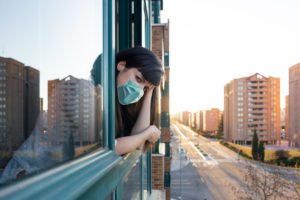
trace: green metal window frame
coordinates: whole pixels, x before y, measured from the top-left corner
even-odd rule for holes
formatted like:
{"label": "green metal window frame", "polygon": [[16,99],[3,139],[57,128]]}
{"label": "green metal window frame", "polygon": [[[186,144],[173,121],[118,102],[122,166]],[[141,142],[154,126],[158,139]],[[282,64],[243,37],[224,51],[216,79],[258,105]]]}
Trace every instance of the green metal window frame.
{"label": "green metal window frame", "polygon": [[[102,73],[103,87],[103,122],[104,144],[107,148],[98,152],[71,161],[38,174],[32,175],[21,180],[1,188],[0,193],[0,199],[31,199],[106,199],[113,194],[114,199],[122,199],[123,178],[132,168],[139,158],[141,163],[140,172],[143,176],[143,162],[146,162],[147,169],[145,173],[147,173],[147,188],[144,188],[144,180],[142,175],[140,182],[140,199],[149,199],[151,192],[151,151],[144,154],[140,151],[136,151],[124,157],[116,155],[114,151],[115,145],[115,104],[110,102],[115,102],[115,55],[116,51],[115,22],[115,1],[107,0],[103,0],[103,55],[102,59],[103,69],[108,74]],[[133,0],[136,4],[136,16],[134,22],[140,25],[134,29],[135,45],[141,45],[141,37],[145,37],[145,48],[151,48],[151,0]],[[132,34],[131,30],[127,28],[131,26],[131,13],[120,9],[120,13],[126,15],[125,22],[122,22],[117,39],[121,39],[117,48],[121,48],[130,47]],[[127,9],[131,0],[116,0],[121,7]],[[142,24],[145,29],[145,36],[141,35]],[[147,197],[143,197],[143,189],[147,189]],[[139,18],[144,14],[144,22]]]}
{"label": "green metal window frame", "polygon": [[[117,43],[119,50],[132,47],[132,39],[134,42],[134,46],[143,46],[147,48],[151,49],[151,39],[152,35],[151,26],[151,15],[152,5],[151,0],[120,0],[118,7],[119,15],[118,22],[119,20]],[[139,168],[140,178],[139,182],[140,188],[140,199],[149,199],[152,192],[151,183],[152,185],[152,157],[151,150],[145,154],[141,154],[139,157],[140,166]],[[123,186],[121,182],[116,189],[115,199],[119,199],[118,197],[122,196]],[[134,4],[134,13],[132,17],[132,9],[131,2],[135,3]],[[146,173],[146,188],[144,188],[144,184],[145,180],[143,174]],[[144,195],[143,189],[147,189],[147,198]],[[132,23],[134,23],[134,28],[132,31]],[[146,164],[146,170],[142,167]],[[142,33],[144,29],[144,34]],[[134,38],[131,36],[134,35]]]}
{"label": "green metal window frame", "polygon": [[[115,12],[114,1],[108,0],[103,0],[103,31],[103,61],[104,71],[108,71],[108,75],[102,77],[103,83],[103,120],[104,144],[107,148],[103,150],[87,156],[66,163],[38,174],[32,175],[3,187],[0,191],[0,198],[5,199],[83,199],[88,196],[92,199],[105,199],[114,189],[118,184],[113,181],[106,181],[108,176],[116,174],[115,170],[116,166],[120,166],[118,172],[115,176],[108,179],[118,181],[121,174],[125,174],[127,169],[130,165],[130,161],[136,157],[138,153],[132,154],[125,159],[115,154],[114,149],[115,127],[115,105],[109,102],[114,102],[115,98],[114,93],[114,70],[111,69],[115,62],[114,35],[114,14]],[[129,162],[126,166],[121,166],[120,163],[125,161]]]}

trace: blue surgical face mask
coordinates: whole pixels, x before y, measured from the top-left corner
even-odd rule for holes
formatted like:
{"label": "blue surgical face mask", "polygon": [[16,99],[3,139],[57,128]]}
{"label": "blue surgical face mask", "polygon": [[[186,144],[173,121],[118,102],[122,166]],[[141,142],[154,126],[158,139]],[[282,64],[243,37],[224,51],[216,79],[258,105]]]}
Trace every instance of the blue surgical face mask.
{"label": "blue surgical face mask", "polygon": [[142,97],[144,93],[143,88],[133,81],[129,79],[125,84],[120,86],[117,88],[119,104],[126,105],[130,104],[135,103]]}

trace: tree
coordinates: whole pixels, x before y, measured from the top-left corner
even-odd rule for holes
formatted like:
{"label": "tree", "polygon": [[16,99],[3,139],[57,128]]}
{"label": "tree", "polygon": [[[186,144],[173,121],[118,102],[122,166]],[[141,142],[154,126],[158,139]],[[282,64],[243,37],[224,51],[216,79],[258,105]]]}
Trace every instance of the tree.
{"label": "tree", "polygon": [[73,134],[70,134],[68,140],[69,141],[64,142],[63,145],[63,150],[62,148],[63,154],[63,159],[65,160],[69,160],[74,158],[75,154],[75,144]]}
{"label": "tree", "polygon": [[252,142],[252,157],[254,160],[258,160],[258,137],[256,131],[256,129],[254,129],[254,132]]}
{"label": "tree", "polygon": [[244,171],[243,182],[245,184],[241,184],[238,188],[236,185],[232,185],[231,189],[232,189],[235,195],[236,200],[271,200],[291,199],[289,200],[296,199],[300,199],[300,187],[295,176],[291,179],[287,178],[289,173],[286,171],[284,171],[279,167],[263,165],[257,166],[259,165],[253,164],[251,162],[245,162],[243,167]]}
{"label": "tree", "polygon": [[275,153],[275,154],[277,161],[278,166],[280,163],[284,163],[286,164],[290,155],[289,156],[289,152],[284,150],[277,150]]}
{"label": "tree", "polygon": [[73,134],[70,134],[68,141],[68,153],[71,159],[74,158],[75,154],[75,144]]}
{"label": "tree", "polygon": [[264,162],[265,154],[265,146],[263,141],[260,141],[259,143],[258,152],[259,160],[263,162]]}

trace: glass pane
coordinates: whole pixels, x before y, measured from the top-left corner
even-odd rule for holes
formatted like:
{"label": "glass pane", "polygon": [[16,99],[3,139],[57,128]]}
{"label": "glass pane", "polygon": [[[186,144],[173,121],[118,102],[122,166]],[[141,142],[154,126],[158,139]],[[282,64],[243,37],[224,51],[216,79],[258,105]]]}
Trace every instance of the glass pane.
{"label": "glass pane", "polygon": [[147,153],[144,153],[142,156],[143,161],[142,172],[143,181],[142,185],[142,189],[144,197],[144,199],[146,199],[148,190],[148,176],[147,169],[148,171],[147,164]]}
{"label": "glass pane", "polygon": [[102,90],[100,77],[101,60],[98,56],[102,51],[102,0],[58,0],[44,1],[30,0],[26,1],[4,0],[0,2],[1,11],[0,16],[0,101],[0,153],[1,159],[0,166],[1,170],[0,179],[1,184],[22,176],[40,171],[61,163],[103,148],[102,138]]}
{"label": "glass pane", "polygon": [[123,179],[123,194],[122,199],[126,200],[130,199],[133,200],[140,199],[140,181],[141,177],[140,168],[140,160],[139,158],[136,162],[135,166],[131,169],[130,173]]}

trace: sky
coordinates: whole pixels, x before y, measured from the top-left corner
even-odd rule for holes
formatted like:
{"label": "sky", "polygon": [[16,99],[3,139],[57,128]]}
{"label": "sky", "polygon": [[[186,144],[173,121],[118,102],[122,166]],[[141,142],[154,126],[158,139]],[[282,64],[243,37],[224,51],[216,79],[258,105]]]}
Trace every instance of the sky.
{"label": "sky", "polygon": [[285,97],[288,93],[288,68],[300,62],[300,1],[296,0],[202,0],[164,0],[164,9],[161,13],[161,22],[165,24],[169,19],[170,25],[170,105],[171,113],[175,113],[183,110],[194,111],[213,108],[223,109],[223,95],[224,85],[234,79],[249,76],[255,73],[259,73],[265,76],[279,77],[281,81],[281,107],[285,107]]}
{"label": "sky", "polygon": [[53,0],[49,1],[37,0],[28,0],[24,1],[14,0],[0,0],[0,8],[2,8],[0,14],[0,56],[13,58],[40,71],[40,95],[44,100],[44,109],[47,110],[47,86],[48,80],[58,79],[62,79],[69,75],[73,75],[77,78],[89,79],[92,66],[96,58],[102,51],[102,1],[96,0],[90,0],[86,1],[78,0]]}
{"label": "sky", "polygon": [[[164,0],[164,9],[161,13],[161,23],[170,21],[170,109],[172,114],[183,110],[196,111],[213,108],[223,109],[223,91],[224,85],[234,79],[249,76],[255,73],[260,73],[265,76],[281,77],[281,106],[285,107],[284,99],[288,92],[288,68],[300,62],[300,0],[173,0]],[[13,0],[0,0],[0,8],[5,8],[0,11],[0,56],[11,57],[25,64],[40,70],[41,95],[45,100],[47,96],[47,81],[72,75],[78,78],[88,79],[90,75],[90,70],[95,59],[102,50],[102,14],[101,1],[95,0],[59,0],[45,1],[29,0],[25,1]]]}

